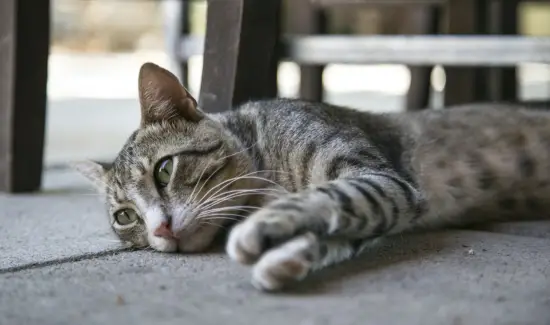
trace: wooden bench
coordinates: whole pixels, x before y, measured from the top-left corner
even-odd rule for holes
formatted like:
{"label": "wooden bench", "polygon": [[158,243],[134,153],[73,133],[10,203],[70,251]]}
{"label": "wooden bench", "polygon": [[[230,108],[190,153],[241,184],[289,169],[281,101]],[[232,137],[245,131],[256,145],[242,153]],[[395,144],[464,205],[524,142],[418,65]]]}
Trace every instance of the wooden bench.
{"label": "wooden bench", "polygon": [[[318,10],[337,5],[392,5],[401,4],[438,6],[446,27],[435,36],[314,36],[315,32],[298,31],[298,35],[279,36],[280,13],[280,0],[209,0],[206,37],[203,49],[196,45],[192,48],[202,50],[204,54],[202,83],[200,98],[201,105],[208,111],[221,111],[247,100],[274,96],[276,92],[274,69],[278,60],[284,58],[300,63],[302,67],[302,82],[304,82],[304,70],[311,70],[328,63],[401,63],[416,67],[429,68],[436,64],[445,64],[447,77],[445,99],[446,105],[483,100],[516,100],[516,63],[527,62],[548,62],[548,39],[514,36],[517,32],[517,9],[520,1],[510,0],[356,0],[294,0],[292,10],[305,6]],[[319,86],[321,73],[317,70],[315,78],[305,78],[311,89]],[[415,102],[426,102],[425,98]],[[412,88],[418,83],[413,80]],[[304,20],[312,20],[302,15]],[[422,86],[427,87],[427,79]],[[497,35],[510,35],[505,38]]]}

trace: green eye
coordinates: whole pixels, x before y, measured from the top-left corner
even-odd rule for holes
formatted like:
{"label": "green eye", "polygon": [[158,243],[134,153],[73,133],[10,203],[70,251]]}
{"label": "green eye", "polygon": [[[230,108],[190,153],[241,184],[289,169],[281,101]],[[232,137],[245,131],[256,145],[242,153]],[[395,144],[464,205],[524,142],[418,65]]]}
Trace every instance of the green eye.
{"label": "green eye", "polygon": [[138,216],[136,212],[132,209],[125,209],[117,211],[114,215],[114,216],[116,223],[122,226],[128,225],[138,220]]}
{"label": "green eye", "polygon": [[155,180],[159,186],[163,187],[167,186],[170,181],[172,172],[173,170],[173,162],[172,158],[166,158],[158,163],[154,174]]}

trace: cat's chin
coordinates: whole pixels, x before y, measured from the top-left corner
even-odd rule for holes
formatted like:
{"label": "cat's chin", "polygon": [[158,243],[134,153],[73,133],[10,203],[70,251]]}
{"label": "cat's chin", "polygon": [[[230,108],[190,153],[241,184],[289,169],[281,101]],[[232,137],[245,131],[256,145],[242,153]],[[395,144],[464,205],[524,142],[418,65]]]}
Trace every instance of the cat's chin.
{"label": "cat's chin", "polygon": [[178,251],[185,253],[192,253],[201,252],[207,250],[211,245],[216,237],[217,233],[220,229],[218,225],[202,225],[192,233],[187,235],[181,238],[178,243]]}
{"label": "cat's chin", "polygon": [[178,249],[178,243],[174,240],[164,238],[155,236],[149,236],[148,240],[149,242],[150,247],[151,247],[157,251],[162,252],[176,252]]}

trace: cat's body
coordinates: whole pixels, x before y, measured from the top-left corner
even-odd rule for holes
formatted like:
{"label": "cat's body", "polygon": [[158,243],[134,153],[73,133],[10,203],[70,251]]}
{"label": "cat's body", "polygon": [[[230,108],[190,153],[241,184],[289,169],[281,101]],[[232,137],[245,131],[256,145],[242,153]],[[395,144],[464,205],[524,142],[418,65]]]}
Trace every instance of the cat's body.
{"label": "cat's body", "polygon": [[231,231],[226,249],[231,258],[246,264],[253,264],[253,283],[263,289],[274,290],[293,280],[300,279],[313,269],[351,257],[372,240],[387,235],[411,231],[420,227],[445,226],[497,220],[548,218],[550,205],[550,113],[496,105],[460,107],[439,111],[425,111],[413,113],[373,114],[324,104],[284,99],[248,103],[236,110],[210,116],[196,109],[196,104],[168,72],[150,64],[144,66],[140,75],[140,97],[142,105],[142,126],[130,139],[112,166],[105,168],[90,162],[79,165],[79,169],[105,191],[113,228],[122,239],[138,246],[149,246],[162,251],[200,251],[209,245],[226,220],[261,207]]}
{"label": "cat's body", "polygon": [[257,170],[272,170],[280,172],[264,173],[291,192],[301,191],[309,186],[318,185],[338,177],[338,171],[348,166],[352,169],[369,169],[398,175],[419,190],[426,203],[421,221],[432,223],[456,223],[505,219],[525,219],[550,211],[550,118],[550,112],[532,110],[510,105],[488,104],[456,106],[443,110],[428,110],[404,113],[376,114],[325,104],[283,99],[247,103],[236,110],[213,116],[247,147]]}

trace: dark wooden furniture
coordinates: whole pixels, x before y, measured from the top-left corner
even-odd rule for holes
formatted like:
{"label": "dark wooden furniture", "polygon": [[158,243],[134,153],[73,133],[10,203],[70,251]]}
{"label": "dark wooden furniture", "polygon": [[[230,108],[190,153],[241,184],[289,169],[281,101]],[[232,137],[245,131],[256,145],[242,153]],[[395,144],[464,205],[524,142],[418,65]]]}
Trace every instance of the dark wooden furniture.
{"label": "dark wooden furniture", "polygon": [[280,0],[240,0],[236,1],[214,0],[208,2],[207,27],[203,57],[203,76],[199,100],[202,106],[211,112],[227,110],[232,106],[252,98],[274,97],[276,93],[276,73],[278,57],[278,49]]}
{"label": "dark wooden furniture", "polygon": [[[319,3],[312,0],[300,0],[292,2],[292,8],[288,10],[286,20],[290,22],[289,30],[291,34],[305,36],[313,34],[325,34],[327,22],[326,15],[327,9],[338,4],[336,2],[329,4]],[[398,34],[433,34],[437,32],[438,28],[440,12],[436,6],[430,5],[407,7],[407,13],[398,24]],[[420,107],[424,107],[428,104],[430,92],[430,79],[432,67],[416,67],[411,67],[411,87],[407,95],[406,105],[408,109],[414,109]],[[303,63],[300,67],[300,85],[299,96],[304,99],[322,101],[324,97],[323,91],[322,76],[324,65]],[[359,5],[379,6],[381,4],[385,5],[385,2],[372,1],[365,1]]]}
{"label": "dark wooden furniture", "polygon": [[44,141],[46,111],[47,77],[47,67],[49,47],[50,0],[0,0],[0,192],[27,192],[39,189],[41,181]]}
{"label": "dark wooden furniture", "polygon": [[[383,0],[307,0],[294,0],[292,10],[307,12],[299,6],[309,6],[317,11],[335,5],[391,5],[400,4],[437,6],[443,27],[437,36],[315,36],[316,32],[304,29],[296,34],[281,38],[266,34],[249,44],[250,38],[235,38],[235,34],[249,37],[256,32],[246,29],[246,24],[231,24],[236,21],[242,22],[262,18],[262,33],[277,30],[276,25],[280,18],[274,16],[281,11],[274,9],[281,5],[275,0],[209,0],[207,30],[204,52],[203,86],[200,103],[207,111],[221,111],[248,99],[266,97],[273,92],[273,75],[267,72],[268,60],[277,59],[271,53],[277,53],[306,67],[306,86],[302,85],[303,98],[319,98],[319,68],[328,63],[400,63],[419,68],[441,64],[445,65],[447,77],[445,101],[447,105],[484,100],[516,100],[516,64],[523,61],[538,62],[549,62],[548,40],[513,36],[508,38],[486,36],[489,35],[515,35],[517,27],[517,7],[520,0]],[[427,100],[424,94],[420,99],[409,99],[411,108],[418,108]],[[226,15],[228,7],[242,8],[238,11],[239,19]],[[314,25],[319,24],[319,18],[304,15],[298,16]],[[424,69],[424,82],[413,82],[413,88],[421,84],[425,92],[427,79]],[[271,8],[269,13],[245,8]],[[219,71],[220,67],[227,73],[221,79]],[[250,80],[250,85],[242,84],[243,80]],[[243,94],[246,89],[254,90]],[[275,24],[268,26],[268,22]]]}

